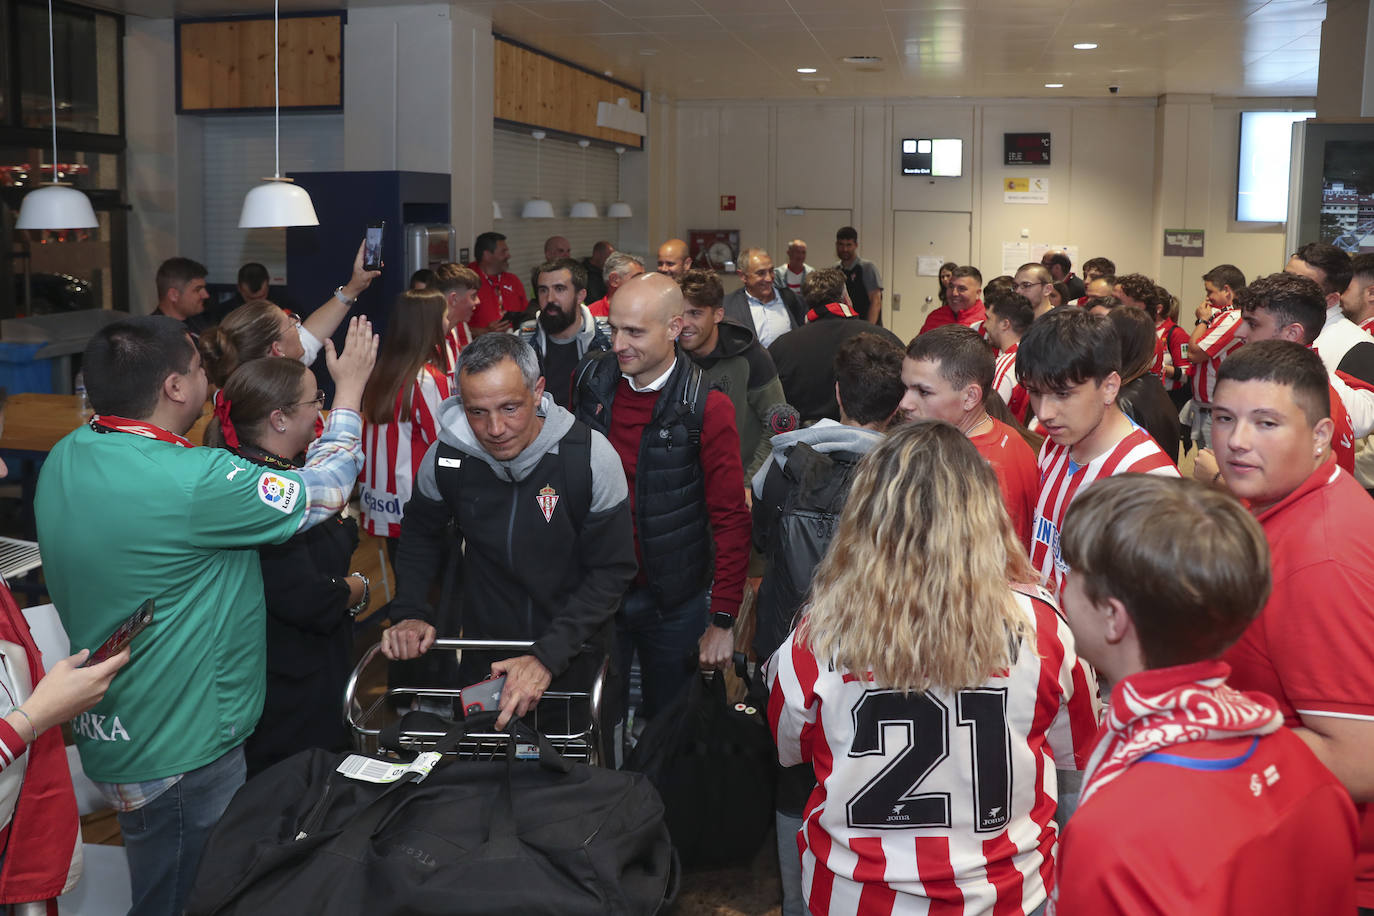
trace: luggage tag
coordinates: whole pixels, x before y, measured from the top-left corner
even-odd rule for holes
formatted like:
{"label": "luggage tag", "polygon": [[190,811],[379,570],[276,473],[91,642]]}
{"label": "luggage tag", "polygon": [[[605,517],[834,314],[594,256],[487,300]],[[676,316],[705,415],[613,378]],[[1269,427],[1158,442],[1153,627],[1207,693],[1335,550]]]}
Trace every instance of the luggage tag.
{"label": "luggage tag", "polygon": [[364,756],[351,754],[337,767],[336,771],[349,778],[380,784],[395,782],[410,773],[419,774],[415,782],[423,781],[442,758],[442,754],[435,752],[420,753],[415,760],[408,764],[394,764]]}

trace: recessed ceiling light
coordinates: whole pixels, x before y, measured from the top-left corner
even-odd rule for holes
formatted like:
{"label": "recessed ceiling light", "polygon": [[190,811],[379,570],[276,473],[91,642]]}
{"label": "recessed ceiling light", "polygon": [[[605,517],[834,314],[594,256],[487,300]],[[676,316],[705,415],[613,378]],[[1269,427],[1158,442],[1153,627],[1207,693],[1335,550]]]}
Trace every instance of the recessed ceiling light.
{"label": "recessed ceiling light", "polygon": [[842,59],[845,63],[862,65],[867,64],[873,64],[880,63],[882,58],[875,55],[858,55],[854,56],[847,56]]}
{"label": "recessed ceiling light", "polygon": [[1081,42],[1073,44],[1073,48],[1077,50],[1093,50],[1098,48],[1098,44],[1093,42]]}
{"label": "recessed ceiling light", "polygon": [[1056,89],[1065,87],[1063,83],[1045,83],[1044,87],[1048,89]]}
{"label": "recessed ceiling light", "polygon": [[651,48],[644,48],[640,49],[638,53],[642,56],[654,56],[658,54],[658,50]]}
{"label": "recessed ceiling light", "polygon": [[796,72],[800,74],[813,74],[817,72],[817,68],[811,67],[800,67],[796,68]]}

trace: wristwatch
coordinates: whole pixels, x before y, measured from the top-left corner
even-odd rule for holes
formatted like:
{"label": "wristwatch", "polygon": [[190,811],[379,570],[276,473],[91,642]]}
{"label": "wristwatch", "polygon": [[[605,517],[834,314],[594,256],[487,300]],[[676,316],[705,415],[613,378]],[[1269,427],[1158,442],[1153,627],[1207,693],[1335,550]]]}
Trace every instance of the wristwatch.
{"label": "wristwatch", "polygon": [[723,630],[731,630],[735,624],[736,620],[734,616],[727,613],[718,611],[712,614],[712,625]]}
{"label": "wristwatch", "polygon": [[339,301],[350,308],[358,302],[357,298],[348,296],[344,291],[344,286],[341,285],[335,289],[334,295]]}
{"label": "wristwatch", "polygon": [[366,576],[359,572],[353,572],[348,575],[361,580],[363,584],[363,595],[358,603],[348,608],[348,611],[351,617],[355,617],[368,606],[370,599],[370,581]]}

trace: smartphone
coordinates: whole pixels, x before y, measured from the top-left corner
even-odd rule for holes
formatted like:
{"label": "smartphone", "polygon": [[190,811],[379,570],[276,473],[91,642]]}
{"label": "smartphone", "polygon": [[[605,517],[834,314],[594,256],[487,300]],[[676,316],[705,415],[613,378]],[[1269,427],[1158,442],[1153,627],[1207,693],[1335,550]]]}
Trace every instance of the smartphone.
{"label": "smartphone", "polygon": [[503,675],[489,678],[460,690],[460,703],[465,715],[498,710],[501,696],[506,678]]}
{"label": "smartphone", "polygon": [[110,635],[104,643],[90,655],[82,667],[98,664],[119,653],[140,633],[152,622],[154,615],[154,600],[150,598],[142,603],[136,611]]}
{"label": "smartphone", "polygon": [[363,268],[367,271],[376,271],[382,269],[382,248],[386,221],[382,220],[368,225],[366,230]]}

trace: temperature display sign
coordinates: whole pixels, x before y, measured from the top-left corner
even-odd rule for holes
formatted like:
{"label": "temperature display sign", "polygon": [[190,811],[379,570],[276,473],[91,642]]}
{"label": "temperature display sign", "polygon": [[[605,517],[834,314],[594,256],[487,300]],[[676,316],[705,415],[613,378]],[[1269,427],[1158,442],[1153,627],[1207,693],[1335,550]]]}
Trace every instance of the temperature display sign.
{"label": "temperature display sign", "polygon": [[1049,165],[1051,161],[1051,133],[1004,133],[1005,166],[1031,165]]}

